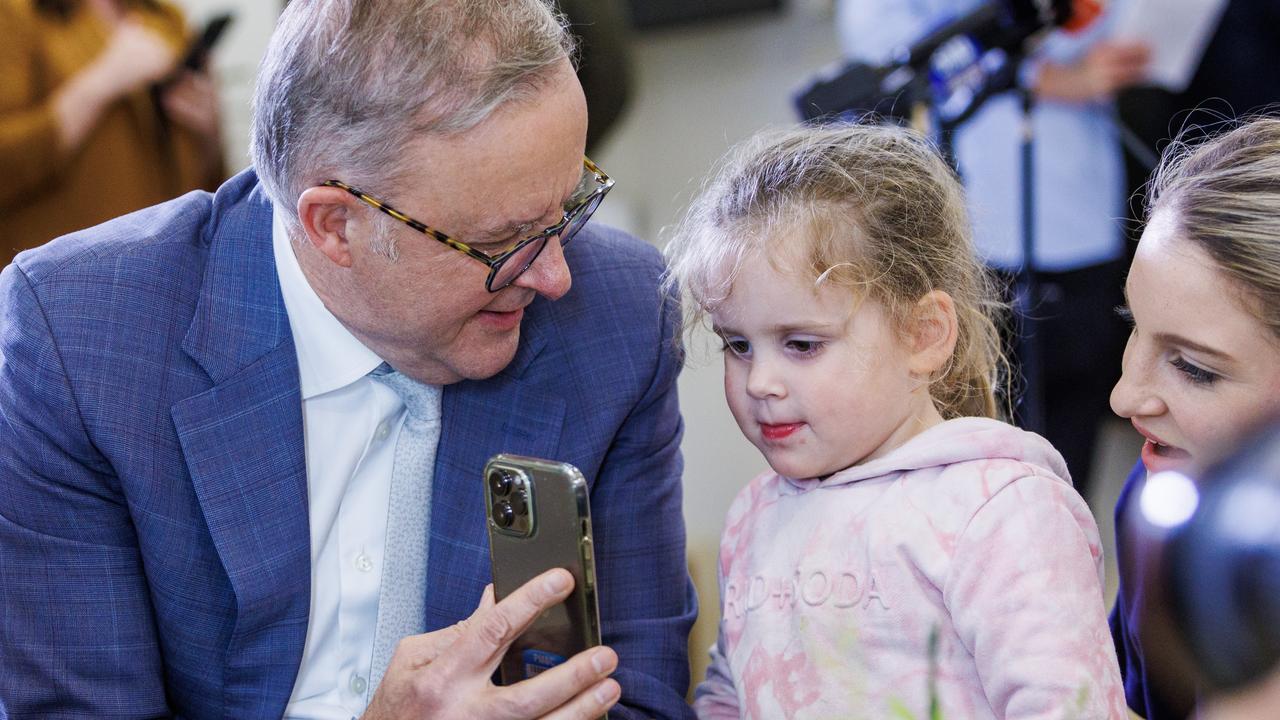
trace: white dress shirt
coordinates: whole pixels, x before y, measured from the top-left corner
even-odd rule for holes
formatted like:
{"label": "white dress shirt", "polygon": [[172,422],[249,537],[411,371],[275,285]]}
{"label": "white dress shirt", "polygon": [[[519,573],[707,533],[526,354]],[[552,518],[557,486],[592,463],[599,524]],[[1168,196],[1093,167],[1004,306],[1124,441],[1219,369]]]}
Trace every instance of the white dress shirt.
{"label": "white dress shirt", "polygon": [[404,419],[404,404],[394,392],[368,375],[384,361],[350,333],[326,308],[303,274],[278,213],[273,221],[273,243],[277,270],[299,362],[307,473],[311,560],[311,606],[302,663],[284,716],[293,719],[347,720],[363,713],[373,689],[368,687],[378,607],[394,450]]}

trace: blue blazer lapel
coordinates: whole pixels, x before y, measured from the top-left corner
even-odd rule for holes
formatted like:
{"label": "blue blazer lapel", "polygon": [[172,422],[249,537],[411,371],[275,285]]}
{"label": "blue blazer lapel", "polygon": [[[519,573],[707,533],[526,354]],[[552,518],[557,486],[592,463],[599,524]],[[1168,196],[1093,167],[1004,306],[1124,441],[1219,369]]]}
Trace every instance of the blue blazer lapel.
{"label": "blue blazer lapel", "polygon": [[220,210],[222,219],[212,239],[201,298],[183,349],[207,371],[215,386],[172,407],[172,415],[205,520],[236,597],[237,615],[227,657],[225,698],[230,716],[247,716],[261,711],[264,696],[277,697],[282,714],[302,656],[309,611],[310,557],[305,455],[297,359],[276,275],[271,239],[271,207],[258,189]]}
{"label": "blue blazer lapel", "polygon": [[481,381],[469,381],[445,386],[442,410],[443,423],[433,481],[426,606],[428,631],[450,625],[471,614],[491,577],[482,478],[483,467],[490,457],[501,452],[554,458],[559,447],[566,408],[563,397],[549,392],[535,365],[554,330],[535,309],[546,301],[539,300],[531,307],[522,330],[522,344],[511,364],[496,377]]}

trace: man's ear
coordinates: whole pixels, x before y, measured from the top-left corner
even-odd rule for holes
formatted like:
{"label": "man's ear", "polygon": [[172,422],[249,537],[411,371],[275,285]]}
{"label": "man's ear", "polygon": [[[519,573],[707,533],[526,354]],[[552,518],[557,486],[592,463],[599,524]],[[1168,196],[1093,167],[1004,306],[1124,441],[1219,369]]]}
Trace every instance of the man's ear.
{"label": "man's ear", "polygon": [[327,186],[310,187],[299,196],[297,207],[299,220],[310,244],[340,267],[349,268],[352,263],[348,234],[353,197],[344,190]]}
{"label": "man's ear", "polygon": [[908,366],[912,374],[922,377],[929,377],[944,368],[954,352],[958,336],[958,323],[954,301],[948,293],[935,289],[922,296],[913,310],[909,337],[909,353]]}

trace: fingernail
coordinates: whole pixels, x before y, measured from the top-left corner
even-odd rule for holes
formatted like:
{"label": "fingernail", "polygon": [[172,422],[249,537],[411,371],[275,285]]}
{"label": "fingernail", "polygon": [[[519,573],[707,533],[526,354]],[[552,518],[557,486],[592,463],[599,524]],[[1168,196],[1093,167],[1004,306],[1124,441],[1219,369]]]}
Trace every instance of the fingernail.
{"label": "fingernail", "polygon": [[591,663],[596,673],[604,673],[606,670],[606,657],[607,653],[603,650],[597,650],[591,657]]}
{"label": "fingernail", "polygon": [[567,574],[563,572],[554,572],[545,581],[544,586],[549,593],[557,593],[569,588],[569,583]]}
{"label": "fingernail", "polygon": [[615,701],[617,697],[619,688],[616,684],[608,682],[604,682],[595,690],[594,695],[598,703],[603,704],[609,704]]}

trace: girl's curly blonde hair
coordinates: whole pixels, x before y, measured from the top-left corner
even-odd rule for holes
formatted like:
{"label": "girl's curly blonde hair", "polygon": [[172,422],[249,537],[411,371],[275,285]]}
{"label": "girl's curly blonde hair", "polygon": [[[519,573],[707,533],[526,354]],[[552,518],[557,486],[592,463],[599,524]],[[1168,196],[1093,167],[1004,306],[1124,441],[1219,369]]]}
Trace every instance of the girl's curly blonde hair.
{"label": "girl's curly blonde hair", "polygon": [[1008,363],[1001,349],[998,327],[1005,313],[994,282],[975,254],[962,189],[957,177],[928,140],[913,131],[885,125],[847,124],[763,132],[731,150],[676,228],[668,245],[668,288],[678,288],[684,299],[687,327],[699,323],[729,293],[744,258],[757,251],[776,263],[797,258],[816,283],[836,283],[849,289],[851,304],[869,297],[881,303],[905,336],[918,300],[931,291],[944,291],[953,298],[958,322],[958,339],[951,361],[932,379],[931,396],[944,418],[968,416],[999,417],[996,394],[999,378],[1008,376]]}

